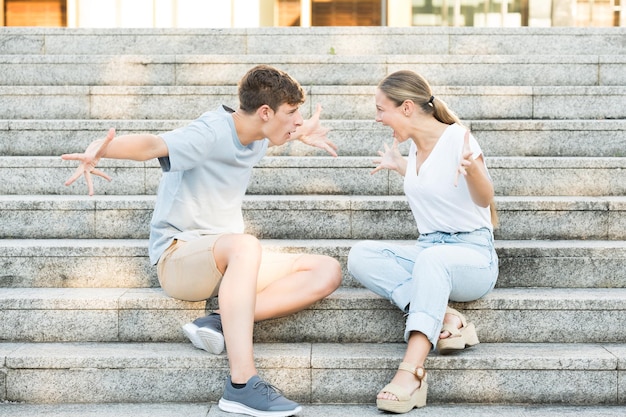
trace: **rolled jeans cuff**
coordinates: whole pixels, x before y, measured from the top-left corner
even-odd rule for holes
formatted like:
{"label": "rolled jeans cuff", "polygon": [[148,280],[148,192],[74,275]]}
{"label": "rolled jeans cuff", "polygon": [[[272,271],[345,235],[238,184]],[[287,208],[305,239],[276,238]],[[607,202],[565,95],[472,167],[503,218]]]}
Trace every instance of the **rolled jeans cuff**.
{"label": "rolled jeans cuff", "polygon": [[407,343],[411,332],[416,331],[423,333],[428,338],[432,345],[430,350],[434,349],[437,343],[442,324],[442,322],[423,312],[409,312],[406,322],[404,338]]}

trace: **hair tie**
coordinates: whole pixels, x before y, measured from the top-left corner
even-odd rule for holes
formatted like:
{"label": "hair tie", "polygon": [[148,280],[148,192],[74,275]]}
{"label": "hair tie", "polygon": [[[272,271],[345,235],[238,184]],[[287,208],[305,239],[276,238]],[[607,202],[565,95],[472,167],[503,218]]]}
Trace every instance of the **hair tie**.
{"label": "hair tie", "polygon": [[429,103],[432,107],[435,97],[433,96],[431,96],[428,102],[428,105]]}

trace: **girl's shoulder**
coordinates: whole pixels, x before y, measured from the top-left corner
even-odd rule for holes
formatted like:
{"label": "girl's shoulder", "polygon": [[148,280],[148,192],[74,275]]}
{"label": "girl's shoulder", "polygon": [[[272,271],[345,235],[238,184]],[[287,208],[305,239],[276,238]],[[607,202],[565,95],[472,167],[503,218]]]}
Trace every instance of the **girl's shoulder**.
{"label": "girl's shoulder", "polygon": [[469,130],[465,127],[457,123],[456,123],[449,125],[449,126],[446,130],[446,135],[451,137],[456,139],[459,135],[463,140],[465,133]]}

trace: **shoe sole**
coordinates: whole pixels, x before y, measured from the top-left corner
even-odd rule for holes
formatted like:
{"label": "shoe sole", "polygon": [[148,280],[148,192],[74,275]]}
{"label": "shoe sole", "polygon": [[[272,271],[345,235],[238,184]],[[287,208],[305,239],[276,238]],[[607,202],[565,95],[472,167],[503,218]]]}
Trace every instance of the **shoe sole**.
{"label": "shoe sole", "polygon": [[[393,412],[391,413],[402,414],[406,413],[416,408],[421,408],[426,406],[428,385],[425,379],[422,382],[422,386],[411,395],[409,399],[403,401],[399,400],[391,400],[377,399],[376,402],[377,408],[382,411]],[[393,391],[392,394],[396,395]]]}
{"label": "shoe sole", "polygon": [[302,406],[297,406],[294,410],[276,411],[265,411],[254,409],[238,402],[231,401],[221,398],[218,403],[219,409],[226,412],[234,413],[245,414],[256,417],[285,417],[292,416],[298,413],[302,410]]}
{"label": "shoe sole", "polygon": [[192,343],[194,347],[201,349],[213,354],[219,354],[223,352],[224,348],[224,339],[222,334],[213,330],[199,327],[192,323],[189,323],[183,326],[183,331],[187,337]]}

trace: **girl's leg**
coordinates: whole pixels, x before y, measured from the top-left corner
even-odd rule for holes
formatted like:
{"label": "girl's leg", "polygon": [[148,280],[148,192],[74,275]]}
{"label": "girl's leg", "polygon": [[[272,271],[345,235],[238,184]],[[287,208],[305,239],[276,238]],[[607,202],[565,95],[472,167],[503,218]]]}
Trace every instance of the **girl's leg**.
{"label": "girl's leg", "polygon": [[[411,292],[412,295],[405,330],[405,338],[407,346],[403,361],[409,363],[413,366],[423,366],[428,355],[436,344],[442,324],[445,311],[452,286],[451,267],[450,263],[460,255],[457,250],[450,250],[445,244],[424,249],[417,258],[413,276]],[[411,393],[421,386],[414,376],[404,371],[398,371],[391,382],[405,388]],[[397,400],[394,394],[380,391],[377,398]]]}
{"label": "girl's leg", "polygon": [[405,334],[407,340],[411,331],[419,331],[426,335],[434,347],[439,337],[448,300],[463,302],[479,299],[493,289],[497,276],[497,259],[493,250],[447,241],[424,250],[417,258],[415,267],[411,302]]}
{"label": "girl's leg", "polygon": [[[437,342],[448,300],[459,301],[470,301],[482,297],[494,287],[497,276],[497,259],[494,251],[443,241],[434,242],[422,241],[423,249],[417,257],[413,274],[410,305],[405,334],[407,346],[403,361],[417,367],[422,366],[430,352]],[[419,381],[410,373],[398,371],[391,382],[412,392],[419,388]],[[380,391],[378,398],[397,400],[393,394]]]}
{"label": "girl's leg", "polygon": [[[424,367],[425,359],[433,347],[427,337],[423,333],[417,332],[411,332],[407,344],[407,348],[402,361],[409,363],[414,368]],[[392,383],[405,388],[408,392],[412,393],[420,387],[421,383],[413,374],[403,371],[398,371],[390,383]],[[388,392],[380,391],[377,396],[378,399],[397,400],[396,396]]]}
{"label": "girl's leg", "polygon": [[375,293],[390,300],[402,310],[405,310],[409,303],[412,284],[412,274],[416,258],[423,248],[413,245],[401,245],[378,241],[362,241],[354,245],[349,252],[348,261],[348,270],[360,283]]}

